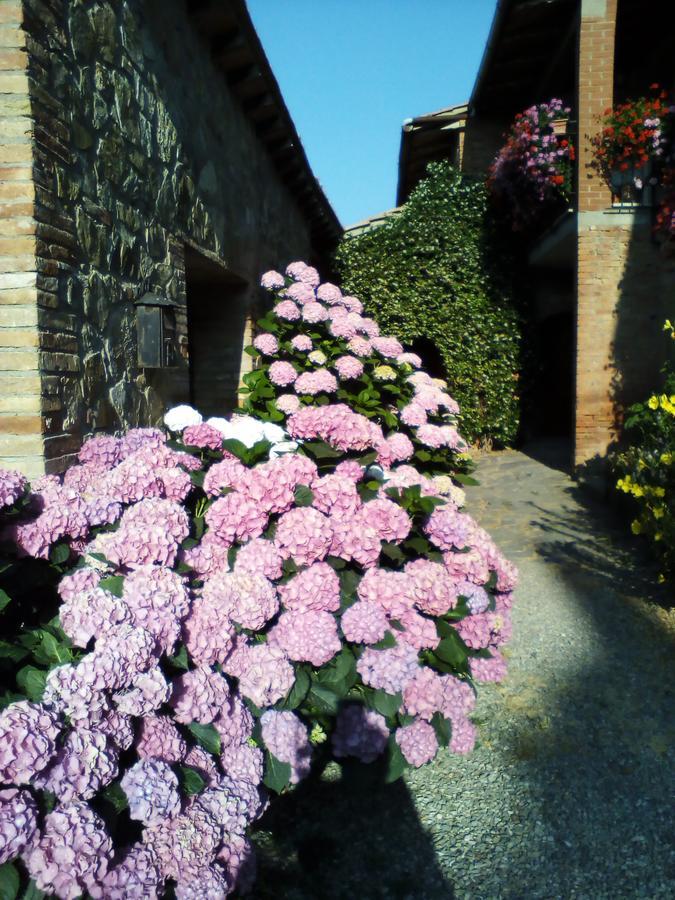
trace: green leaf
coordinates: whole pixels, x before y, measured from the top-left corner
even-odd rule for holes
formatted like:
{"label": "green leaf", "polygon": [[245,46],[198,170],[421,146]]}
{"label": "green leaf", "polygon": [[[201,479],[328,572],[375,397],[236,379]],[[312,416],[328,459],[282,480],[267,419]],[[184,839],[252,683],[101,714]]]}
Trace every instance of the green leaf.
{"label": "green leaf", "polygon": [[203,487],[203,485],[206,473],[202,470],[196,471],[190,471],[190,479],[193,485],[199,488]]}
{"label": "green leaf", "polygon": [[35,701],[41,700],[44,690],[46,681],[46,672],[31,666],[26,666],[19,671],[16,676],[16,681],[19,688],[30,700]]}
{"label": "green leaf", "polygon": [[181,786],[185,794],[189,796],[200,793],[206,788],[206,782],[203,776],[195,769],[191,767],[183,765],[179,765],[179,770]]}
{"label": "green leaf", "polygon": [[335,715],[338,711],[341,698],[331,689],[327,686],[312,681],[310,689],[307,695],[305,703],[316,709],[321,713]]}
{"label": "green leaf", "polygon": [[406,558],[404,554],[396,544],[390,543],[383,543],[381,552],[390,559],[395,562],[403,562]]}
{"label": "green leaf", "polygon": [[431,724],[434,728],[439,745],[444,747],[447,746],[451,738],[452,729],[451,724],[441,713],[436,712],[431,719]]}
{"label": "green leaf", "polygon": [[4,609],[11,601],[11,598],[4,590],[0,589],[0,611]]}
{"label": "green leaf", "polygon": [[223,441],[223,448],[227,450],[235,456],[241,461],[245,463],[248,462],[249,454],[248,448],[240,441],[234,438],[230,438]]}
{"label": "green leaf", "polygon": [[290,764],[279,760],[268,751],[266,750],[263,783],[271,790],[277,793],[280,793],[290,785],[291,769]]}
{"label": "green leaf", "polygon": [[314,498],[314,494],[308,486],[301,484],[296,487],[294,495],[296,506],[305,507],[311,506]]}
{"label": "green leaf", "polygon": [[396,640],[394,636],[391,631],[387,631],[384,638],[376,644],[371,645],[373,649],[378,650],[382,650],[391,648],[396,646],[397,644]]}
{"label": "green leaf", "polygon": [[219,733],[213,725],[209,724],[206,725],[194,722],[187,726],[189,730],[195,738],[198,744],[210,753],[214,755],[219,755],[221,751],[221,739]]}
{"label": "green leaf", "polygon": [[119,782],[113,782],[106,787],[102,793],[103,798],[112,805],[118,814],[128,807],[127,797]]}
{"label": "green leaf", "polygon": [[183,670],[188,670],[188,657],[186,648],[184,644],[180,644],[178,652],[171,656],[167,657],[169,663],[174,667]]}
{"label": "green leaf", "polygon": [[19,873],[12,863],[8,862],[0,866],[0,900],[13,900],[17,895],[19,889],[20,881]]}
{"label": "green leaf", "polygon": [[0,659],[5,659],[15,663],[18,662],[29,655],[30,651],[27,649],[5,641],[0,640]]}
{"label": "green leaf", "polygon": [[479,481],[467,475],[457,472],[452,472],[452,478],[460,484],[468,486],[476,486],[481,485]]}
{"label": "green leaf", "polygon": [[304,668],[298,667],[295,672],[296,677],[293,686],[285,699],[277,707],[283,710],[291,710],[295,709],[301,705],[307,696],[311,683],[310,676]]}
{"label": "green leaf", "polygon": [[33,656],[38,663],[50,666],[51,665],[68,662],[73,658],[70,649],[59,642],[54,635],[44,630],[40,632],[40,642],[33,652]]}
{"label": "green leaf", "polygon": [[388,740],[387,768],[384,779],[386,783],[393,783],[401,777],[408,766],[408,764],[403,755],[400,748],[393,735]]}
{"label": "green leaf", "polygon": [[339,451],[335,450],[326,443],[322,441],[311,441],[303,444],[303,450],[310,453],[313,456],[318,459],[340,458],[343,454]]}
{"label": "green leaf", "polygon": [[402,696],[400,692],[393,695],[381,690],[375,690],[369,698],[369,704],[378,712],[387,718],[396,715],[402,703]]}
{"label": "green leaf", "polygon": [[32,879],[28,885],[21,898],[21,900],[41,900],[48,895],[38,889],[34,881]]}
{"label": "green leaf", "polygon": [[54,545],[50,548],[49,559],[55,565],[61,565],[66,562],[70,557],[71,550],[69,544],[63,542]]}
{"label": "green leaf", "polygon": [[360,576],[351,569],[345,568],[339,572],[341,603],[341,610],[343,611],[353,604],[358,598],[356,593],[358,585],[360,581]]}
{"label": "green leaf", "polygon": [[452,632],[447,634],[434,650],[435,655],[440,659],[461,671],[466,668],[468,655],[466,646],[457,632],[452,628]]}
{"label": "green leaf", "polygon": [[98,587],[108,591],[120,599],[123,595],[124,577],[120,575],[116,575],[114,576],[108,576],[100,581]]}

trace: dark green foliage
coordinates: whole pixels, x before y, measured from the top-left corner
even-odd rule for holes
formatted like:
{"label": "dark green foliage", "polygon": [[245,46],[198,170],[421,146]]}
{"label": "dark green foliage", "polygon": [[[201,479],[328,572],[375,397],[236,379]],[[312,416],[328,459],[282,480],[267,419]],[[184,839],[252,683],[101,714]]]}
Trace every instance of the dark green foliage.
{"label": "dark green foliage", "polygon": [[[468,441],[491,440],[498,444],[510,444],[516,436],[519,423],[520,326],[511,287],[511,263],[489,218],[484,184],[455,172],[447,163],[429,165],[429,176],[419,184],[400,213],[389,218],[383,225],[356,236],[345,238],[338,249],[336,261],[344,292],[358,296],[386,333],[390,332],[419,352],[429,373],[446,376],[450,391],[461,406],[460,431]],[[433,362],[425,352],[429,340],[436,348],[445,373],[433,372]]]}

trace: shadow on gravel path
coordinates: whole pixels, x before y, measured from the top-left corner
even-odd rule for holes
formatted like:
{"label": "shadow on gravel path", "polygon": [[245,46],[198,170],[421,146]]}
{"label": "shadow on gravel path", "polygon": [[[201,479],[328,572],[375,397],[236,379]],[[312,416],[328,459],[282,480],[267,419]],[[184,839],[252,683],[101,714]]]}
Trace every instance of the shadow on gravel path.
{"label": "shadow on gravel path", "polygon": [[401,781],[388,785],[383,780],[383,768],[376,763],[367,766],[349,762],[342,765],[330,763],[323,774],[315,774],[289,794],[276,800],[259,825],[255,839],[259,871],[254,897],[258,900],[390,900],[453,900],[455,894],[438,867],[432,843],[420,824],[418,816],[405,784]]}

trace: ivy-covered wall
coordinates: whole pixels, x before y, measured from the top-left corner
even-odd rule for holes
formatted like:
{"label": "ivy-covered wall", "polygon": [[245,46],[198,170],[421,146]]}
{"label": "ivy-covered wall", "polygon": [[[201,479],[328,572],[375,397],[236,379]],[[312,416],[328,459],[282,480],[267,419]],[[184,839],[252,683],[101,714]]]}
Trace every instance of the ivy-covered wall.
{"label": "ivy-covered wall", "polygon": [[513,266],[490,219],[483,183],[456,172],[448,163],[430,164],[427,178],[419,184],[401,211],[377,227],[344,239],[337,251],[336,263],[345,293],[353,293],[363,301],[369,314],[376,317],[385,331],[395,334],[424,358],[425,367],[447,378],[450,390],[461,407],[461,430],[467,439],[507,445],[515,440],[519,424],[520,325],[511,282]]}

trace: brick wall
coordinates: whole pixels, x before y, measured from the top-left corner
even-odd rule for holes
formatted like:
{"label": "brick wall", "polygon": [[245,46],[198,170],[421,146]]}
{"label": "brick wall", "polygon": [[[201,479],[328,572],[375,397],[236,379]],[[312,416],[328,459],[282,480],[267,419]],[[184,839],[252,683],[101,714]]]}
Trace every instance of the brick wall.
{"label": "brick wall", "polygon": [[675,264],[664,259],[652,240],[650,209],[623,210],[617,208],[598,212],[580,213],[578,232],[578,275],[577,397],[575,464],[581,464],[595,457],[604,457],[608,446],[619,434],[626,407],[648,395],[659,382],[659,372],[666,358],[668,345],[662,329],[672,291]]}
{"label": "brick wall", "polygon": [[20,468],[31,476],[43,473],[42,403],[40,386],[38,334],[40,287],[35,261],[36,235],[32,173],[32,126],[24,33],[22,29],[22,0],[4,0],[0,5],[0,156],[0,456],[4,465]]}

